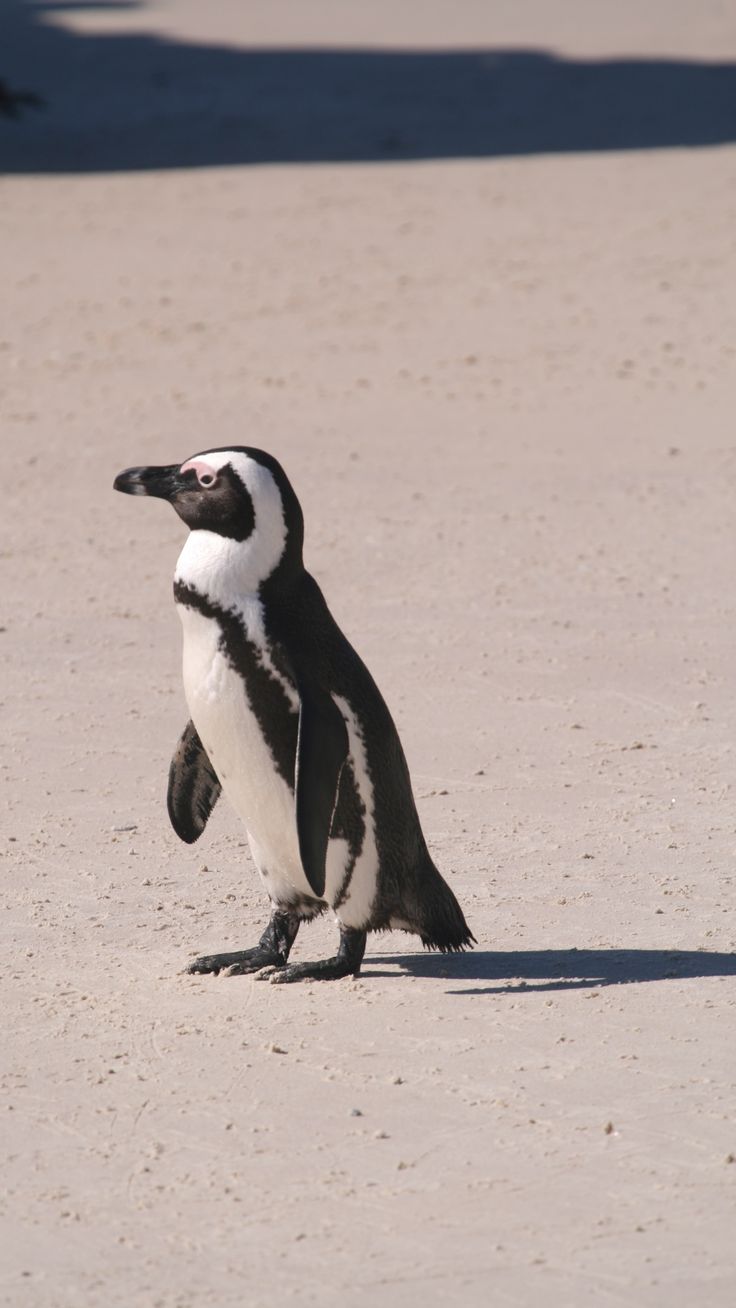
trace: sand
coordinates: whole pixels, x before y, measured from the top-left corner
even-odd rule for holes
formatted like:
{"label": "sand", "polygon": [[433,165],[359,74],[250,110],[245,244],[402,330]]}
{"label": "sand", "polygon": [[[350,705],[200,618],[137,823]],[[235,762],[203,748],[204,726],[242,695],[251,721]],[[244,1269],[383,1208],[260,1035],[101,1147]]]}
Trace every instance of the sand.
{"label": "sand", "polygon": [[[2,604],[4,1001],[1,1303],[21,1308],[444,1304],[730,1308],[734,1298],[735,1098],[733,399],[736,346],[736,134],[720,103],[736,59],[736,32],[726,9],[713,5],[514,5],[177,3],[136,9],[33,11],[9,3],[2,77],[47,96],[49,108],[0,125],[8,173],[1,185]],[[479,941],[472,955],[438,958],[399,933],[371,939],[360,979],[280,988],[251,978],[183,976],[194,954],[253,944],[268,915],[240,826],[222,804],[197,847],[179,844],[164,811],[167,763],[186,718],[171,579],[184,528],[166,505],[112,495],[116,471],[232,442],[261,445],[282,460],[305,507],[307,564],[386,695],[405,744],[426,836]],[[412,63],[408,134],[371,113],[335,110],[339,51],[437,52],[467,52],[445,86],[452,99],[478,52],[553,52],[553,131],[512,113],[499,129],[455,116],[427,131],[426,62]],[[291,64],[305,97],[303,117],[267,100],[271,64],[257,64],[263,117],[244,135],[237,102],[239,51],[309,46],[333,51],[329,65]],[[634,56],[661,80],[673,115],[614,132],[598,84],[624,94]],[[672,107],[700,60],[721,62],[712,98],[693,105],[693,139]],[[589,60],[590,141],[556,91],[577,86]],[[401,122],[401,65],[357,63],[357,76],[388,78],[391,116]],[[331,952],[335,929],[328,920],[301,931],[294,958]]]}

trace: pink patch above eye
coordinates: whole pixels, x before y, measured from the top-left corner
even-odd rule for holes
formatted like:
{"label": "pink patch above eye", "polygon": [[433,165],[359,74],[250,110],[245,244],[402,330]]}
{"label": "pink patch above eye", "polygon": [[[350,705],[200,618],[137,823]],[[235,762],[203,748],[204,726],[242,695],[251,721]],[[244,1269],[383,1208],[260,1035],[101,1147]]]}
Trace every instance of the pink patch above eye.
{"label": "pink patch above eye", "polygon": [[195,472],[199,481],[206,477],[213,479],[216,477],[216,470],[205,462],[200,460],[190,460],[182,465],[179,472],[183,474],[191,470]]}

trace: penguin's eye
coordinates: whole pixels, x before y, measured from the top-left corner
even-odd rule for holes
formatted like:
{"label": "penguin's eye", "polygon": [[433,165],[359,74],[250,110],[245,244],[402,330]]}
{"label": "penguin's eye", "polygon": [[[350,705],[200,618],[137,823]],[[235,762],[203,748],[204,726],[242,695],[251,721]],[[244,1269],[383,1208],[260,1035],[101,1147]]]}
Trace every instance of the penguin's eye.
{"label": "penguin's eye", "polygon": [[201,486],[206,488],[212,486],[215,481],[215,476],[211,473],[203,473],[199,478],[199,482]]}

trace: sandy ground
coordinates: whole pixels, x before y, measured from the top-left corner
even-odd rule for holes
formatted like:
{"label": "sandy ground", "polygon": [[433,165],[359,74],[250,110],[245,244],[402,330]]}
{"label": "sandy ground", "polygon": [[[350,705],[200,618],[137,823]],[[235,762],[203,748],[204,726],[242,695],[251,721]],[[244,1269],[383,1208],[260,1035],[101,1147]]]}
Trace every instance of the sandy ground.
{"label": "sandy ground", "polygon": [[[106,35],[107,62],[89,58],[54,110],[0,126],[11,159],[0,202],[2,470],[3,930],[3,1304],[29,1308],[437,1304],[730,1308],[735,1296],[736,1129],[733,692],[733,389],[736,348],[736,153],[728,144],[415,159],[119,169],[101,165],[109,122],[97,123],[82,174],[33,162],[78,147],[85,80],[114,77],[116,33],[158,33],[188,43],[555,49],[562,58],[736,59],[736,30],[725,7],[663,4],[603,6],[593,27],[588,4],[477,5],[190,4],[34,15],[37,34]],[[170,752],[185,721],[171,575],[184,530],[166,505],[113,496],[112,476],[130,463],[169,462],[226,442],[260,444],[283,460],[306,509],[308,565],[387,696],[406,746],[426,836],[479,941],[473,954],[447,961],[400,935],[372,938],[360,980],[278,988],[253,980],[182,976],[192,954],[253,943],[268,915],[239,825],[222,805],[198,847],[183,847],[169,828],[163,800]],[[10,83],[46,92],[64,79],[29,38],[28,12],[9,4],[17,41],[1,71]],[[152,91],[130,106],[111,95],[105,113],[157,133]],[[301,932],[295,958],[329,952],[335,931],[328,921]],[[167,139],[187,134],[173,109]]]}

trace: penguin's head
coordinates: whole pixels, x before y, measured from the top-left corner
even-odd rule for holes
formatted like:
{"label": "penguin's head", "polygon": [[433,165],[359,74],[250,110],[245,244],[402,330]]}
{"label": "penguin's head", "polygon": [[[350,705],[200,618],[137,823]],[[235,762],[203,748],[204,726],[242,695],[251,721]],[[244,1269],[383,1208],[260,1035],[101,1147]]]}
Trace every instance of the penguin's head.
{"label": "penguin's head", "polygon": [[257,552],[274,567],[283,560],[300,566],[303,540],[303,517],[297,497],[278,461],[265,452],[249,447],[233,447],[207,451],[194,455],[181,464],[131,468],[121,472],[115,479],[113,488],[126,494],[151,496],[168,500],[192,532],[202,531],[248,545],[249,552]]}

